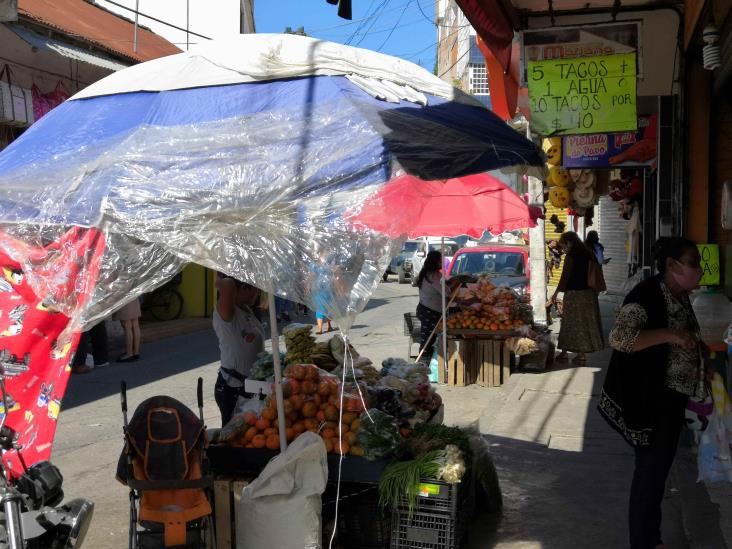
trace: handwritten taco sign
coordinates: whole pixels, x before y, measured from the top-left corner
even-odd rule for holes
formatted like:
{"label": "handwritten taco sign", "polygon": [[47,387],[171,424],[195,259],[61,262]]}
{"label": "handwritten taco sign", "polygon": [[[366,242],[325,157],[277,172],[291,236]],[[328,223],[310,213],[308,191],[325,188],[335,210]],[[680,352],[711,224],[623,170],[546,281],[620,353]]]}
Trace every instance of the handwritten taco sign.
{"label": "handwritten taco sign", "polygon": [[537,61],[529,61],[527,74],[531,109],[531,129],[542,135],[566,135],[629,131],[637,129],[636,64],[636,53],[621,54],[569,59],[556,59]]}

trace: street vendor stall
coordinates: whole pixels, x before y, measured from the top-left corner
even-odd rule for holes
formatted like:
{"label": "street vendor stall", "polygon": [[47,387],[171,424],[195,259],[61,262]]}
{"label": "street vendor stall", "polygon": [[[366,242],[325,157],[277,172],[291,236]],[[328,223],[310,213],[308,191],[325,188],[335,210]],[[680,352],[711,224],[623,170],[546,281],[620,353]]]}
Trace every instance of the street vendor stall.
{"label": "street vendor stall", "polygon": [[532,326],[532,310],[528,296],[519,296],[512,288],[496,286],[486,274],[469,283],[456,295],[455,306],[447,318],[447,365],[441,347],[439,357],[439,381],[453,385],[467,385],[475,383],[487,387],[499,386],[507,381],[515,365],[516,357],[527,356],[544,350],[544,363],[548,358],[550,343],[549,338],[538,333]]}
{"label": "street vendor stall", "polygon": [[[19,403],[6,414],[7,425],[18,433],[16,449],[2,457],[13,477],[21,468],[20,454],[28,465],[49,456],[57,417],[79,331],[94,325],[119,307],[171,279],[185,264],[193,261],[269,292],[273,350],[274,394],[253,425],[258,431],[247,440],[249,429],[233,438],[245,451],[262,445],[286,453],[288,433],[301,420],[307,431],[331,408],[320,409],[324,398],[339,411],[336,436],[321,437],[308,448],[323,457],[330,441],[338,458],[339,477],[354,448],[368,449],[350,436],[379,424],[358,381],[348,345],[347,331],[377,285],[389,259],[404,237],[349,222],[355,209],[403,173],[432,181],[500,168],[541,169],[541,153],[528,141],[471,99],[420,67],[381,54],[293,35],[243,35],[224,42],[208,42],[193,53],[184,53],[129,67],[95,83],[49,113],[0,154],[0,261],[7,283],[23,304],[0,302],[2,317],[15,323],[4,341],[8,362],[17,362],[18,375],[6,381]],[[343,331],[343,356],[334,361],[342,368],[339,384],[310,367],[302,371],[295,366],[327,359],[288,347],[294,361],[283,380],[273,301],[276,295],[323,310]],[[294,410],[294,381],[314,399]],[[43,395],[49,414],[25,413]],[[25,313],[33,317],[33,331],[19,337]],[[318,424],[317,432],[331,435],[332,428]]]}

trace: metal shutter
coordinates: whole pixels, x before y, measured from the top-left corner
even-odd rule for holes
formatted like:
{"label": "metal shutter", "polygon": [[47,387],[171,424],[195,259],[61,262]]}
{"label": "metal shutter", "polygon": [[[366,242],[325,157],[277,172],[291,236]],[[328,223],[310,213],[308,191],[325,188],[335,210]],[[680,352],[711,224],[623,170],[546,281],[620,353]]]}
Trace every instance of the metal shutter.
{"label": "metal shutter", "polygon": [[628,292],[624,286],[627,279],[627,236],[626,229],[627,221],[620,216],[618,210],[619,204],[606,195],[599,198],[599,205],[597,209],[599,214],[595,218],[593,229],[597,230],[600,240],[604,247],[604,257],[613,259],[602,268],[609,293],[624,294]]}

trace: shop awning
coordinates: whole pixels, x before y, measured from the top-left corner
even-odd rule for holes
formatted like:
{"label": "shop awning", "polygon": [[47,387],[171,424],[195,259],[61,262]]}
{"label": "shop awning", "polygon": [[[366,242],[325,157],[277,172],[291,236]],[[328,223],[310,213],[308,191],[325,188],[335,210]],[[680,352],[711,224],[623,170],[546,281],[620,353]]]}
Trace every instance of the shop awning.
{"label": "shop awning", "polygon": [[512,42],[514,37],[514,24],[510,13],[511,5],[505,3],[501,0],[455,0],[473,27],[505,71],[507,71],[510,63]]}
{"label": "shop awning", "polygon": [[100,67],[113,71],[117,71],[129,66],[107,58],[90,52],[80,47],[69,44],[65,42],[38,34],[18,25],[12,24],[6,24],[7,27],[28,44],[41,50],[47,51],[64,57]]}

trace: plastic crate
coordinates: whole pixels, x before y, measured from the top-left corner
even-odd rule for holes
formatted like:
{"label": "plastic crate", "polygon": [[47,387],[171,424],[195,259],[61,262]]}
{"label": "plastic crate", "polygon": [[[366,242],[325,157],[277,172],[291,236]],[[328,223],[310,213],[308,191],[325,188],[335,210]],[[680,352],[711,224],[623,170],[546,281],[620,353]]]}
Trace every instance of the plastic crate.
{"label": "plastic crate", "polygon": [[458,549],[465,540],[468,525],[474,511],[474,487],[471,481],[470,473],[466,473],[462,482],[458,484],[448,484],[442,481],[426,479],[421,482],[422,494],[417,497],[417,501],[410,518],[406,500],[402,501],[393,511],[392,516],[391,549]]}
{"label": "plastic crate", "polygon": [[380,507],[378,490],[376,486],[366,487],[362,485],[341,485],[341,500],[339,504],[337,539],[341,546],[348,549],[389,549],[391,537],[391,524],[392,516],[391,512]]}

